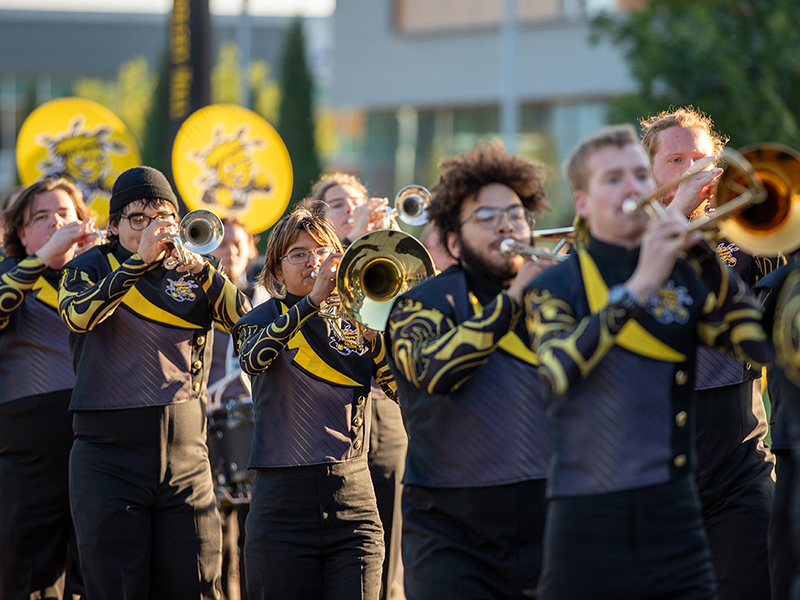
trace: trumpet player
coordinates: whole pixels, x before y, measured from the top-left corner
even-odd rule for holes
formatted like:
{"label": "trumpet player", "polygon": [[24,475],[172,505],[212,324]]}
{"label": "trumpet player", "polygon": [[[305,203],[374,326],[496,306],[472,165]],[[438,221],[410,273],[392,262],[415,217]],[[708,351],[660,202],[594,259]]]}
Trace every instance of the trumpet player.
{"label": "trumpet player", "polygon": [[737,275],[721,265],[713,248],[691,232],[684,216],[671,206],[661,218],[651,220],[644,212],[628,214],[622,209],[627,199],[638,199],[654,189],[649,160],[633,127],[617,126],[601,129],[581,141],[566,161],[565,172],[572,189],[579,229],[588,229],[589,241],[578,252],[534,281],[526,293],[527,318],[543,385],[552,395],[549,410],[554,451],[550,471],[549,494],[541,599],[712,599],[718,596],[694,478],[693,393],[697,347],[704,343],[758,365],[771,359],[756,301]]}
{"label": "trumpet player", "polygon": [[71,261],[62,270],[58,300],[60,315],[69,328],[76,379],[70,403],[75,437],[70,457],[70,496],[87,598],[164,598],[177,599],[218,598],[216,587],[220,574],[220,528],[207,451],[204,401],[210,363],[214,321],[229,331],[250,306],[249,300],[207,260],[186,250],[189,262],[172,272],[161,264],[170,251],[178,210],[178,200],[163,174],[149,167],[136,167],[121,173],[114,184],[110,200],[109,241]]}
{"label": "trumpet player", "polygon": [[266,600],[275,598],[362,599],[378,600],[384,551],[383,532],[367,463],[370,382],[374,378],[389,397],[395,399],[395,384],[387,365],[382,333],[366,333],[367,345],[351,344],[357,336],[354,326],[345,320],[340,324],[341,337],[320,314],[320,309],[334,291],[342,247],[330,221],[301,207],[274,225],[266,249],[262,283],[275,296],[254,309],[237,324],[233,333],[243,370],[251,376],[256,429],[248,468],[255,469],[251,503],[246,525],[245,557],[249,598]]}
{"label": "trumpet player", "polygon": [[468,152],[442,163],[427,213],[440,232],[441,241],[456,264],[404,294],[395,303],[388,324],[390,363],[396,378],[409,440],[403,495],[403,561],[406,597],[410,600],[452,598],[535,598],[541,565],[545,504],[545,477],[550,455],[549,434],[535,364],[523,318],[522,292],[527,284],[546,267],[545,263],[503,254],[499,244],[508,237],[526,245],[531,243],[532,212],[549,210],[543,188],[544,168],[523,158],[507,155],[499,142],[482,142]]}
{"label": "trumpet player", "polygon": [[[64,591],[64,574],[68,561],[68,544],[73,537],[68,488],[68,462],[72,439],[72,423],[68,409],[74,378],[68,343],[68,331],[59,318],[56,304],[59,268],[74,256],[79,243],[88,248],[97,238],[91,234],[93,223],[79,190],[67,180],[48,178],[22,190],[5,214],[5,246],[7,257],[0,266],[0,444],[0,598],[61,597]],[[70,586],[66,594],[79,594],[81,590]]]}
{"label": "trumpet player", "polygon": [[[768,426],[761,390],[761,369],[710,348],[700,347],[697,354],[695,443],[697,452],[696,480],[721,600],[746,600],[770,597],[770,571],[768,557],[768,531],[774,490],[773,469],[775,458],[765,442]],[[715,131],[710,118],[690,107],[663,113],[642,121],[643,144],[651,159],[653,179],[658,187],[687,171],[696,161],[721,152],[727,140]],[[702,212],[713,196],[716,181],[723,169],[712,168],[697,173],[660,199],[662,204],[673,205],[686,215]],[[718,255],[725,267],[736,272],[750,288],[780,263],[777,257],[753,257],[725,239],[714,242]],[[786,590],[790,580],[776,567],[775,572],[776,585]],[[777,436],[773,440],[782,450],[788,449]],[[785,591],[779,597],[786,597],[789,592]]]}

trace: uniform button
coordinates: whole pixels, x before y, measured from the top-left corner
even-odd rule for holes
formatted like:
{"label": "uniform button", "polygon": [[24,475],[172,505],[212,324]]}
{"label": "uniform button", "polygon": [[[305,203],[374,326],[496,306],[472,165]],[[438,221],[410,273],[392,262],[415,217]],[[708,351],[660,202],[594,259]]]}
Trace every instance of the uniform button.
{"label": "uniform button", "polygon": [[198,360],[192,364],[192,368],[196,370],[199,370],[203,365],[202,361]]}
{"label": "uniform button", "polygon": [[682,370],[676,372],[675,377],[675,382],[679,385],[685,385],[688,380],[688,375],[686,371]]}
{"label": "uniform button", "polygon": [[673,461],[674,465],[679,468],[684,466],[687,462],[687,458],[685,454],[680,454],[675,457]]}
{"label": "uniform button", "polygon": [[355,417],[352,422],[355,427],[361,427],[363,424],[363,419],[360,417]]}
{"label": "uniform button", "polygon": [[359,439],[354,442],[353,446],[355,450],[359,450],[362,446],[362,441]]}
{"label": "uniform button", "polygon": [[200,389],[200,383],[194,383],[192,388],[194,392],[198,392]]}
{"label": "uniform button", "polygon": [[357,403],[358,405],[362,405],[365,403],[366,399],[366,397],[362,395],[357,399]]}
{"label": "uniform button", "polygon": [[681,411],[675,415],[675,420],[677,427],[684,427],[686,424],[688,419],[688,415],[686,411]]}
{"label": "uniform button", "polygon": [[203,336],[199,336],[196,341],[197,345],[198,345],[202,346],[205,342],[205,337]]}

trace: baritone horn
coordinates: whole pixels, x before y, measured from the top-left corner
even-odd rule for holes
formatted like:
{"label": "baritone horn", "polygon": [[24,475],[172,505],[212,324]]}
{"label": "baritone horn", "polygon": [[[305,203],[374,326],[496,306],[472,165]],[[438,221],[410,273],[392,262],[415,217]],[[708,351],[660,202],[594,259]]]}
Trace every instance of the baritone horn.
{"label": "baritone horn", "polygon": [[164,268],[171,269],[193,263],[189,253],[208,254],[218,248],[224,235],[224,227],[219,217],[210,211],[201,209],[188,212],[179,223],[177,234],[167,241],[168,245],[177,251],[178,257],[170,256],[164,260]]}
{"label": "baritone horn", "polygon": [[398,296],[423,280],[434,275],[433,261],[424,245],[412,236],[401,231],[384,229],[370,232],[362,236],[350,245],[342,257],[337,273],[337,290],[343,314],[369,329],[384,331],[394,301]]}

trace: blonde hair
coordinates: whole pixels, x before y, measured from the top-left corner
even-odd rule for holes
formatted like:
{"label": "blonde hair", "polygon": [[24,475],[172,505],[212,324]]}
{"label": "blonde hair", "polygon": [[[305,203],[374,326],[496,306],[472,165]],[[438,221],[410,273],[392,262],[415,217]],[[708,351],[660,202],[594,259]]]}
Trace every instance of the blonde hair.
{"label": "blonde hair", "polygon": [[652,160],[658,150],[658,134],[663,131],[672,127],[678,127],[686,129],[698,128],[708,135],[715,153],[721,151],[727,143],[729,138],[721,135],[713,129],[713,121],[709,116],[691,106],[687,106],[669,111],[664,111],[654,116],[641,119],[639,123],[643,135],[642,144]]}
{"label": "blonde hair", "polygon": [[297,239],[300,233],[304,231],[319,244],[332,247],[337,252],[342,252],[342,247],[333,225],[328,219],[304,207],[297,207],[291,214],[281,220],[272,228],[265,252],[265,263],[259,279],[269,293],[274,297],[283,298],[286,294],[285,285],[277,279],[275,272],[282,258]]}
{"label": "blonde hair", "polygon": [[586,190],[589,178],[588,163],[591,156],[599,150],[608,146],[614,146],[620,148],[632,144],[638,145],[640,141],[635,129],[628,124],[603,127],[583,138],[573,150],[564,162],[564,174],[573,192],[577,190]]}

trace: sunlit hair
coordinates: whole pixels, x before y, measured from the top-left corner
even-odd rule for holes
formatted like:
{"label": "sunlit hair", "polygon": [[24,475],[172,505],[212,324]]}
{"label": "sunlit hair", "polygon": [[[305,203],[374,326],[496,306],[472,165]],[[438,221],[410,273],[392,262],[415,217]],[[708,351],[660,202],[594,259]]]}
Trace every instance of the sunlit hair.
{"label": "sunlit hair", "polygon": [[659,133],[672,127],[679,127],[687,129],[698,128],[707,134],[711,142],[713,150],[716,153],[722,150],[730,139],[714,131],[712,118],[691,106],[687,106],[668,111],[664,111],[654,116],[641,119],[639,123],[642,133],[642,144],[652,160],[658,150],[658,143]]}
{"label": "sunlit hair", "polygon": [[540,214],[550,209],[543,186],[547,168],[542,165],[519,156],[506,154],[500,140],[478,142],[472,149],[453,158],[441,161],[438,166],[441,172],[438,181],[431,189],[432,198],[427,210],[429,219],[437,227],[443,248],[447,248],[447,235],[450,231],[459,234],[461,226],[461,208],[464,201],[477,195],[484,186],[494,183],[506,185],[518,195],[523,205],[532,213]]}
{"label": "sunlit hair", "polygon": [[25,258],[28,254],[18,235],[19,230],[28,225],[35,200],[41,194],[57,190],[61,190],[68,194],[73,202],[78,220],[82,221],[89,217],[91,213],[84,203],[83,196],[77,187],[66,179],[48,177],[38,182],[33,184],[23,190],[4,212],[4,246],[7,257]]}
{"label": "sunlit hair", "polygon": [[336,186],[342,186],[346,185],[352,187],[365,197],[367,196],[367,190],[363,183],[355,176],[341,172],[336,172],[324,176],[313,185],[311,193],[311,197],[305,200],[304,206],[316,214],[324,216],[327,205],[324,198],[328,190]]}
{"label": "sunlit hair", "polygon": [[311,212],[307,207],[297,207],[292,213],[278,222],[271,230],[266,249],[264,267],[260,276],[260,281],[267,291],[275,297],[283,298],[286,294],[285,285],[276,278],[276,271],[281,262],[280,258],[286,255],[287,251],[296,241],[300,233],[304,231],[315,241],[322,246],[328,246],[334,248],[336,252],[342,252],[342,246],[336,234],[333,224],[326,218]]}
{"label": "sunlit hair", "polygon": [[586,191],[590,175],[588,165],[590,157],[597,151],[609,146],[620,148],[633,144],[640,145],[640,140],[635,130],[630,124],[603,127],[591,134],[583,138],[573,150],[564,162],[564,174],[573,192],[580,190]]}

